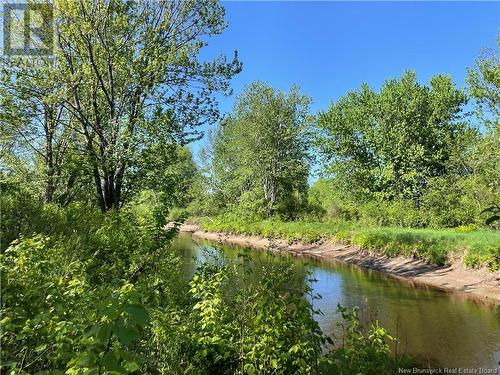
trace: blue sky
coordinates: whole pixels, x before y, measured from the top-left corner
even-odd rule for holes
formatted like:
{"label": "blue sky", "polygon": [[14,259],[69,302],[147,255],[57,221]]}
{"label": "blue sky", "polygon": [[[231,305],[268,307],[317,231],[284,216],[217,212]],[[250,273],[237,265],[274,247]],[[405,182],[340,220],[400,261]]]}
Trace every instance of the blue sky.
{"label": "blue sky", "polygon": [[[234,96],[219,100],[222,113],[230,112],[236,95],[240,93],[244,86],[256,80],[262,80],[282,90],[286,90],[294,83],[313,99],[312,112],[327,108],[330,102],[337,99],[348,91],[357,88],[364,82],[375,88],[379,87],[385,79],[400,76],[406,68],[416,70],[420,82],[427,82],[432,75],[439,73],[449,73],[460,87],[464,85],[467,66],[471,66],[483,47],[495,47],[497,31],[500,27],[500,2],[258,2],[232,2],[223,2],[229,26],[223,34],[208,40],[209,45],[203,50],[202,58],[209,58],[221,53],[231,54],[236,49],[243,64],[243,71],[233,79]],[[196,154],[203,140],[190,146]]]}

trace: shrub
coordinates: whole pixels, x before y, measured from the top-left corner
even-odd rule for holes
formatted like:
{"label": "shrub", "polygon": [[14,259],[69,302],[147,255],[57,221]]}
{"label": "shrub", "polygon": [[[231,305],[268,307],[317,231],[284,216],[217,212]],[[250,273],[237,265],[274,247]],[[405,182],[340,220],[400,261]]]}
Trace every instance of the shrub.
{"label": "shrub", "polygon": [[[125,208],[120,212],[101,213],[78,203],[67,207],[45,206],[40,214],[45,220],[28,225],[30,231],[41,233],[15,240],[0,256],[0,268],[2,292],[1,373],[58,373],[77,374],[110,373],[177,373],[318,374],[323,372],[321,365],[323,345],[331,340],[322,333],[313,316],[317,313],[312,306],[311,279],[294,269],[291,262],[276,258],[264,266],[252,262],[243,255],[238,262],[221,266],[204,265],[188,284],[182,276],[178,258],[168,247],[174,232],[163,231],[162,205],[145,204]],[[250,222],[232,216],[212,221],[212,225],[247,233],[315,240],[326,230],[334,231],[328,223],[303,224],[277,221]],[[351,358],[346,364],[349,368],[359,369],[358,358],[379,358],[381,352],[377,345],[384,332],[379,326],[364,339],[366,346],[353,346],[349,351],[336,353],[332,358]],[[259,283],[251,282],[259,271]]]}
{"label": "shrub", "polygon": [[41,220],[40,213],[43,208],[42,203],[23,185],[19,184],[14,181],[1,179],[0,182],[0,206],[1,210],[0,231],[0,251],[4,251],[10,244],[14,240],[24,235],[28,236],[32,233],[31,228],[34,222],[40,224]]}
{"label": "shrub", "polygon": [[350,310],[340,306],[338,308],[343,320],[336,323],[343,328],[343,344],[340,348],[330,351],[322,363],[322,372],[326,374],[360,374],[369,375],[388,374],[395,373],[397,368],[402,366],[398,359],[391,356],[391,344],[396,341],[384,328],[379,325],[378,321],[373,322],[368,328],[364,328],[360,323],[357,308]]}
{"label": "shrub", "polygon": [[28,224],[27,230],[40,233],[14,241],[1,256],[2,298],[1,312],[3,329],[0,335],[2,346],[2,372],[29,373],[46,370],[53,372],[60,370],[72,374],[113,371],[121,373],[133,372],[147,366],[138,349],[149,344],[142,339],[153,335],[149,322],[149,312],[155,312],[168,301],[158,296],[160,290],[167,295],[179,296],[179,273],[174,267],[176,261],[166,249],[171,234],[163,231],[161,222],[156,222],[154,215],[144,219],[127,210],[102,214],[85,206],[75,204],[65,208],[49,205],[44,206],[40,214],[42,220]]}
{"label": "shrub", "polygon": [[500,246],[496,245],[498,246],[492,246],[490,249],[490,255],[488,261],[487,259],[487,264],[488,268],[492,271],[496,271],[500,270]]}
{"label": "shrub", "polygon": [[478,230],[479,228],[480,227],[476,224],[469,224],[467,225],[461,225],[454,229],[456,233],[470,233]]}
{"label": "shrub", "polygon": [[421,200],[421,209],[427,217],[428,224],[434,228],[453,227],[477,223],[478,213],[479,215],[477,204],[471,197],[469,189],[466,189],[462,183],[451,177],[440,177],[431,179],[428,188]]}

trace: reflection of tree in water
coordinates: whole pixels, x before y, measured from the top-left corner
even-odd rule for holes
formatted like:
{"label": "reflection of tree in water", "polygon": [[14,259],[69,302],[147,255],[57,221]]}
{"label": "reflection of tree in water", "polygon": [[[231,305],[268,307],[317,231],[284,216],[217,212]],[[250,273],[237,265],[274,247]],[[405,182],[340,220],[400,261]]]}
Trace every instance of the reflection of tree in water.
{"label": "reflection of tree in water", "polygon": [[[430,289],[416,288],[374,271],[363,270],[354,266],[289,257],[288,259],[294,264],[296,277],[290,281],[290,287],[301,285],[306,281],[307,270],[311,270],[311,276],[317,280],[312,286],[315,293],[322,295],[322,299],[313,301],[315,308],[321,310],[323,314],[315,316],[324,332],[334,335],[337,343],[342,343],[341,328],[336,325],[340,318],[336,311],[338,303],[349,308],[359,305],[361,322],[366,325],[376,319],[392,334],[399,338],[398,353],[411,354],[424,364],[467,367],[480,366],[494,366],[500,359],[500,308],[486,308],[470,301],[451,298],[444,293]],[[203,262],[222,264],[229,262],[243,262],[246,257],[251,260],[253,272],[245,279],[250,283],[260,283],[265,276],[262,266],[274,262],[282,262],[284,258],[264,251],[243,249],[242,247],[214,245],[207,241],[196,240],[196,245],[190,236],[180,235],[173,246],[181,256],[185,273],[190,278],[197,266]],[[233,288],[241,287],[236,280]]]}
{"label": "reflection of tree in water", "polygon": [[426,364],[445,366],[494,366],[500,353],[500,320],[496,319],[494,310],[485,308],[470,301],[451,298],[445,293],[425,288],[416,288],[391,278],[382,276],[378,273],[352,268],[351,272],[344,274],[343,293],[347,306],[360,306],[360,317],[365,324],[372,319],[378,319],[380,323],[399,339],[398,352],[410,354]]}

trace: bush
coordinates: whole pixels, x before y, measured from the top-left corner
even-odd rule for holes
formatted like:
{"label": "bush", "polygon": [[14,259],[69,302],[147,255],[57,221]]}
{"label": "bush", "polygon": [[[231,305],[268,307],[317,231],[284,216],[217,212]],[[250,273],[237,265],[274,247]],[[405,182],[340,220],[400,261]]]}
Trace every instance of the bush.
{"label": "bush", "polygon": [[[382,335],[380,327],[364,339],[367,345],[332,354],[333,362],[324,361],[322,355],[323,345],[331,340],[323,334],[314,318],[310,280],[297,274],[291,263],[278,258],[263,267],[253,263],[243,256],[239,262],[222,266],[204,265],[188,284],[182,276],[178,257],[169,250],[170,240],[175,232],[165,232],[161,203],[148,199],[139,204],[125,208],[120,212],[101,213],[84,205],[74,204],[64,208],[52,205],[42,207],[39,221],[25,223],[26,233],[38,233],[15,240],[0,256],[0,268],[2,292],[1,372],[21,374],[39,372],[77,374],[107,373],[262,374],[322,374],[326,363],[337,363],[339,358],[351,358],[345,365],[357,370],[357,358],[372,358],[358,351],[372,352],[366,348],[375,346]],[[250,223],[231,215],[226,229],[233,227],[238,231],[271,236],[286,236],[292,241],[303,237],[313,242],[330,226],[324,222],[306,226],[276,221]],[[258,284],[249,281],[254,277],[253,272],[260,272]]]}
{"label": "bush", "polygon": [[184,222],[187,216],[187,212],[186,209],[178,207],[173,207],[169,212],[167,219],[168,221],[172,221],[180,223]]}
{"label": "bush", "polygon": [[464,262],[468,267],[473,268],[479,268],[483,266],[487,267],[492,271],[496,271],[500,269],[500,246],[496,245],[492,245],[487,248],[486,251],[478,252],[474,252],[470,251],[466,254],[464,258]]}
{"label": "bush", "polygon": [[308,284],[294,276],[295,271],[290,263],[280,261],[272,262],[257,271],[262,273],[261,283],[255,284],[248,281],[257,266],[243,256],[241,263],[222,267],[204,266],[191,281],[191,293],[196,303],[189,318],[189,345],[185,354],[192,367],[205,369],[205,373],[230,374],[313,374],[318,372],[317,363],[321,354],[322,346],[328,339],[321,331],[317,322],[313,319],[314,311],[306,296],[310,295],[311,291]]}
{"label": "bush", "polygon": [[470,224],[466,225],[461,225],[454,229],[458,233],[470,233],[479,230],[479,226],[476,224]]}
{"label": "bush", "polygon": [[396,373],[397,367],[403,367],[399,359],[391,357],[391,344],[397,340],[375,321],[366,329],[360,324],[357,307],[351,310],[339,306],[338,309],[342,315],[343,321],[336,323],[343,328],[343,346],[338,349],[332,350],[326,357],[322,364],[323,373],[336,374],[357,374],[372,375]]}
{"label": "bush", "polygon": [[309,204],[314,220],[338,221],[342,220],[346,221],[359,220],[362,225],[369,226],[388,226],[422,228],[450,228],[471,225],[484,225],[485,217],[480,212],[489,206],[495,200],[491,180],[487,186],[479,177],[463,176],[451,174],[445,176],[430,178],[426,187],[419,196],[412,199],[394,198],[390,199],[376,192],[372,193],[355,193],[346,186],[342,185],[341,181],[320,179],[309,190]]}
{"label": "bush", "polygon": [[360,223],[367,226],[386,226],[409,227],[426,227],[426,222],[423,213],[417,209],[415,207],[413,202],[409,200],[395,200],[391,201],[375,200],[366,203],[359,206],[358,211],[358,215]]}
{"label": "bush", "polygon": [[42,202],[35,198],[33,194],[23,185],[7,179],[0,181],[0,207],[1,211],[0,230],[0,251],[4,251],[10,244],[14,240],[23,235],[31,235],[31,226],[35,223],[40,224],[41,220],[40,213],[43,208]]}
{"label": "bush", "polygon": [[87,275],[86,268],[92,263],[68,254],[68,249],[61,243],[53,243],[49,237],[37,236],[13,244],[2,257],[2,295],[4,300],[2,307],[2,346],[3,370],[9,369],[15,373],[35,372],[42,370],[66,370],[71,374],[86,370],[114,370],[123,373],[133,372],[138,368],[137,359],[133,349],[134,344],[141,336],[147,323],[148,315],[135,285],[126,282],[98,283]]}
{"label": "bush", "polygon": [[463,225],[478,224],[479,212],[477,202],[474,201],[470,195],[470,190],[466,188],[461,180],[452,179],[451,177],[441,177],[432,179],[427,190],[422,198],[421,209],[425,214],[427,218],[428,225],[435,228],[452,227],[457,227]]}
{"label": "bush", "polygon": [[179,274],[174,267],[176,261],[165,247],[171,234],[163,231],[152,215],[144,220],[130,211],[102,213],[81,205],[75,204],[65,208],[45,204],[39,215],[40,219],[26,224],[24,233],[37,233],[14,241],[1,256],[2,298],[2,372],[31,373],[45,370],[66,372],[70,374],[110,371],[129,373],[148,366],[139,349],[149,344],[142,338],[154,335],[148,322],[150,313],[155,313],[167,300],[158,297],[158,291],[178,297]]}

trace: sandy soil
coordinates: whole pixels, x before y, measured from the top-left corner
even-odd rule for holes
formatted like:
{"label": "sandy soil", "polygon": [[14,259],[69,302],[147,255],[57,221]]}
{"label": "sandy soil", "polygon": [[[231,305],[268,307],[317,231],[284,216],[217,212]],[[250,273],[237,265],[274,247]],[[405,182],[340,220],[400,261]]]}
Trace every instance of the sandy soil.
{"label": "sandy soil", "polygon": [[416,286],[423,287],[431,287],[453,293],[460,297],[473,299],[482,302],[500,305],[500,272],[490,272],[484,269],[480,270],[466,269],[461,259],[455,259],[449,267],[437,267],[420,260],[403,257],[390,257],[361,250],[358,246],[347,245],[328,241],[312,244],[294,243],[290,244],[286,241],[253,236],[234,235],[229,233],[201,231],[197,225],[184,225],[179,229],[183,232],[189,232],[200,238],[214,241],[259,249],[265,249],[270,251],[288,253],[293,255],[333,261],[337,261],[379,271],[385,273]]}

